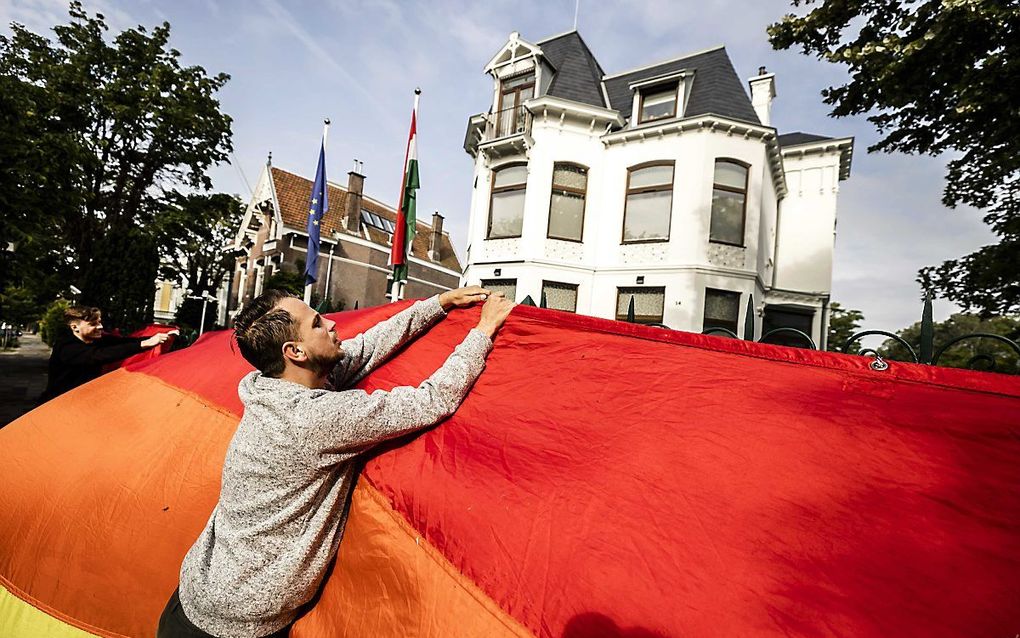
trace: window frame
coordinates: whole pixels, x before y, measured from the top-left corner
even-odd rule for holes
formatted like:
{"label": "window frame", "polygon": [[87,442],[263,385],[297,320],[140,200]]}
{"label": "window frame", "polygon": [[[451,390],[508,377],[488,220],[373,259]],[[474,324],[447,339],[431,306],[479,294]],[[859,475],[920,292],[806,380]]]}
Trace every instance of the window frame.
{"label": "window frame", "polygon": [[[532,68],[521,72],[516,73],[500,79],[499,94],[498,100],[496,106],[497,120],[496,127],[496,138],[507,137],[515,133],[509,132],[501,131],[502,125],[501,118],[497,114],[506,109],[499,108],[502,106],[504,96],[514,94],[514,105],[508,108],[514,111],[515,115],[522,105],[521,95],[524,89],[530,89],[532,93],[532,98],[524,98],[531,99],[535,96],[535,89],[537,85],[537,68]],[[509,88],[505,88],[505,83],[528,75],[532,76],[531,82]]]}
{"label": "window frame", "polygon": [[[621,245],[656,243],[664,243],[669,242],[671,233],[673,193],[675,186],[675,160],[654,160],[627,167],[627,175],[624,196],[623,216],[621,228]],[[630,195],[666,191],[670,191],[670,197],[666,237],[654,239],[638,239],[626,240],[627,208]],[[636,171],[655,166],[669,166],[671,170],[671,177],[668,185],[645,187],[630,189],[632,174]]]}
{"label": "window frame", "polygon": [[[734,334],[739,335],[740,311],[740,306],[742,299],[742,293],[739,291],[728,290],[717,288],[706,287],[704,293],[702,319],[703,319],[702,329],[702,333],[709,329],[722,328],[730,330],[730,326],[715,326],[707,327],[705,323],[707,319],[706,313],[707,309],[709,293],[722,293],[727,296],[735,296],[737,300],[735,318],[734,316],[732,331]],[[719,321],[714,319],[712,321]]]}
{"label": "window frame", "polygon": [[[644,325],[650,325],[657,324],[664,325],[665,303],[665,286],[617,286],[616,308],[619,309],[620,305],[620,296],[624,290],[631,291],[661,292],[663,301],[661,313],[656,321],[651,321],[647,323],[637,321],[638,316],[635,310],[635,322]],[[626,310],[621,316],[618,312],[615,315],[617,321],[626,321]],[[635,294],[631,292],[627,294]]]}
{"label": "window frame", "polygon": [[480,279],[480,284],[483,288],[490,286],[494,283],[498,284],[509,284],[512,282],[514,289],[514,299],[509,299],[516,304],[516,297],[518,290],[518,280],[516,277],[512,278],[498,278],[484,279]]}
{"label": "window frame", "polygon": [[[715,210],[714,205],[710,205],[710,217],[708,226],[709,232],[709,243],[746,248],[746,215],[751,164],[734,158],[726,157],[719,157],[713,161],[713,175],[712,188],[713,200],[715,190],[721,190],[733,193],[743,194],[743,204],[741,212],[741,243],[736,243],[712,238],[711,223]],[[717,183],[715,179],[715,173],[716,165],[721,162],[742,166],[745,170],[745,182],[742,190],[737,188]]]}
{"label": "window frame", "polygon": [[[584,224],[586,216],[588,179],[590,174],[590,167],[584,165],[576,162],[554,162],[551,180],[549,207],[547,219],[547,238],[559,241],[564,241],[576,243],[583,243],[584,239]],[[568,192],[582,197],[581,231],[578,239],[559,237],[551,235],[552,208],[553,198],[557,190]],[[585,176],[585,187],[583,191],[569,187],[558,187],[555,181],[557,166],[568,166],[583,169]]]}
{"label": "window frame", "polygon": [[547,284],[552,284],[557,286],[573,288],[574,292],[574,307],[572,310],[554,309],[559,311],[566,312],[577,313],[577,305],[579,290],[579,284],[573,284],[568,282],[564,282],[548,280],[543,279],[542,282],[540,294],[545,294]]}
{"label": "window frame", "polygon": [[[814,323],[818,310],[811,306],[796,304],[781,304],[765,304],[762,315],[762,336],[773,330],[781,328],[793,328],[797,330],[802,329],[791,325],[769,325],[770,315],[773,322],[775,320],[774,313],[780,313],[788,316],[796,316],[807,320],[807,329],[802,331],[814,341]],[[789,333],[782,333],[766,343],[788,347],[809,348],[799,336],[794,336]]]}
{"label": "window frame", "polygon": [[[493,199],[495,193],[507,192],[515,190],[521,190],[526,194],[527,188],[528,164],[525,162],[515,162],[498,166],[490,171],[490,191],[487,228],[485,240],[489,240],[510,239],[521,238],[523,234],[523,219],[524,213],[522,204],[522,215],[521,234],[509,236],[491,237],[492,225]],[[515,184],[507,186],[495,187],[495,180],[497,173],[503,170],[523,166],[526,170],[525,180],[519,184]]]}
{"label": "window frame", "polygon": [[657,89],[662,89],[670,84],[669,82],[657,85],[638,87],[639,96],[638,105],[638,125],[642,124],[676,118],[678,112],[678,108],[680,85],[680,80],[675,80],[673,88],[673,105],[671,114],[655,118],[645,119],[643,113],[646,94],[665,92],[666,91]]}

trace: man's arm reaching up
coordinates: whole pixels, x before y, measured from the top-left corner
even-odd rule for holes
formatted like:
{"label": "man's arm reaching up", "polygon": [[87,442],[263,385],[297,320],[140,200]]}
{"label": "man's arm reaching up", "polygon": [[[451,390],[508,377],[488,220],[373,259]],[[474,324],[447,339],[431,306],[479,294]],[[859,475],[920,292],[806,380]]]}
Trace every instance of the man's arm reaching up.
{"label": "man's arm reaching up", "polygon": [[445,316],[447,310],[457,306],[464,306],[484,299],[488,292],[478,287],[470,287],[451,291],[416,302],[411,306],[363,333],[342,342],[343,357],[331,373],[328,380],[328,388],[340,391],[355,384],[386,360],[393,353],[413,338]]}
{"label": "man's arm reaching up", "polygon": [[455,411],[483,369],[486,356],[492,348],[492,337],[503,323],[514,304],[499,295],[492,295],[485,304],[478,327],[472,329],[440,368],[417,387],[405,386],[369,394],[362,390],[326,391],[313,400],[309,439],[327,464],[361,451],[382,441],[434,425]]}

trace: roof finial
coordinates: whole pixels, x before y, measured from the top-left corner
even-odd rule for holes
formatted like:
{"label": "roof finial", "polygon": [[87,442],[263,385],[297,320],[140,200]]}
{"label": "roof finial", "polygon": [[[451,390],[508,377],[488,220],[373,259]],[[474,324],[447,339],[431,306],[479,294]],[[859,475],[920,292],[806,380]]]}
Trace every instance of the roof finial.
{"label": "roof finial", "polygon": [[758,71],[758,75],[760,76],[762,75],[766,75],[766,67],[764,66],[760,66]]}
{"label": "roof finial", "polygon": [[578,16],[579,10],[579,6],[580,0],[575,0],[575,10],[573,28],[574,31],[577,31]]}
{"label": "roof finial", "polygon": [[272,160],[272,151],[269,151],[266,164],[267,166],[271,166]]}

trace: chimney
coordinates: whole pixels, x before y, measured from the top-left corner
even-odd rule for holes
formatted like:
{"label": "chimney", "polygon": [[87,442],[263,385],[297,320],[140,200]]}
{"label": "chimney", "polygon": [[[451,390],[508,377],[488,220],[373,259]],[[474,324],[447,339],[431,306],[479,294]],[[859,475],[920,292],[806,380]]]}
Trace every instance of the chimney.
{"label": "chimney", "polygon": [[443,223],[444,217],[437,211],[433,213],[432,222],[432,229],[430,239],[428,256],[432,261],[441,261],[442,256],[441,254]]}
{"label": "chimney", "polygon": [[771,126],[771,109],[773,98],[776,98],[775,81],[775,74],[767,72],[765,66],[759,67],[758,76],[749,79],[752,105],[761,123],[766,126]]}
{"label": "chimney", "polygon": [[360,223],[365,176],[359,172],[362,164],[355,160],[355,170],[348,173],[349,178],[348,183],[348,192],[346,209],[345,214],[345,228],[349,231],[359,235],[360,231]]}

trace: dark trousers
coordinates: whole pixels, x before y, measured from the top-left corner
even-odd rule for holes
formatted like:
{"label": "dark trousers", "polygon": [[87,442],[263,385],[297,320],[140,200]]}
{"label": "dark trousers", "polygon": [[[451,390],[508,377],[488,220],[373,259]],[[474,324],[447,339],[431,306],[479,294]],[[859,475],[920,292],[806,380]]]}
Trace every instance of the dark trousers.
{"label": "dark trousers", "polygon": [[[186,616],[180,603],[179,590],[175,590],[160,617],[157,633],[157,638],[217,638],[205,632],[193,624]],[[288,626],[264,638],[287,638],[290,627]]]}

